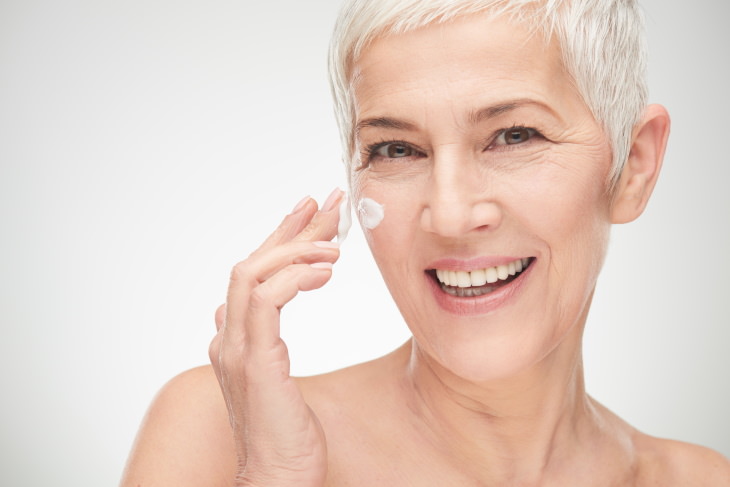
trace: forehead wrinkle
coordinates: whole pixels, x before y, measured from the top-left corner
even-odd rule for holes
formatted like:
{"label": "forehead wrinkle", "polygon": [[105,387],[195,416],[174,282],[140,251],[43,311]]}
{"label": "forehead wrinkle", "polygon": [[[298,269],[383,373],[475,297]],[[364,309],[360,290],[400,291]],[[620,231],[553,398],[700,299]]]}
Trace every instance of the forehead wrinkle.
{"label": "forehead wrinkle", "polygon": [[519,99],[517,100],[509,101],[492,105],[475,110],[470,111],[468,115],[468,120],[472,125],[476,125],[484,121],[490,120],[504,114],[512,112],[520,108],[532,106],[545,110],[558,120],[562,122],[563,120],[556,111],[546,104],[542,102],[530,99]]}

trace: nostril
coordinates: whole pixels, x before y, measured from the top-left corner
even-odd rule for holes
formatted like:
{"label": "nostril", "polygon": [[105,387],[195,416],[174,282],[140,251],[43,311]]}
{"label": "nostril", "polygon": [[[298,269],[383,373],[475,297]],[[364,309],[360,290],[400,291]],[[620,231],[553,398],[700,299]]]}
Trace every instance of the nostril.
{"label": "nostril", "polygon": [[463,195],[458,198],[440,198],[433,196],[431,201],[423,207],[420,217],[421,227],[428,232],[448,237],[459,237],[474,231],[480,232],[493,231],[501,224],[502,212],[500,206],[494,201],[475,198],[471,199]]}

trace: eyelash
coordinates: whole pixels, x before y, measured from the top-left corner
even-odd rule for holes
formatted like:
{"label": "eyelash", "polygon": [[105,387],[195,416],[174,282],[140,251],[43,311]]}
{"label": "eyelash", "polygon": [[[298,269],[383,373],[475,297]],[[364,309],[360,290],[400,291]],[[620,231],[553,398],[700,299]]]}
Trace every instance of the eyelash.
{"label": "eyelash", "polygon": [[423,152],[418,150],[410,143],[400,140],[381,140],[383,141],[368,145],[363,152],[365,156],[361,167],[365,167],[369,164],[376,158],[382,156],[378,156],[377,152],[385,147],[393,145],[402,146],[411,150],[418,154],[423,154]]}
{"label": "eyelash", "polygon": [[[508,128],[497,130],[489,139],[489,143],[486,144],[485,151],[493,149],[498,138],[502,137],[511,131],[522,129],[527,130],[529,134],[529,138],[523,142],[512,144],[503,143],[498,146],[503,150],[513,150],[520,146],[525,144],[536,138],[545,138],[536,128],[516,124]],[[417,155],[424,155],[424,152],[418,149],[411,144],[401,140],[384,140],[369,145],[364,148],[362,162],[359,169],[367,167],[372,161],[378,157],[382,157],[377,154],[378,151],[388,146],[393,145],[402,146],[411,150]],[[413,156],[405,156],[404,159]],[[402,159],[400,158],[391,158],[394,159]]]}

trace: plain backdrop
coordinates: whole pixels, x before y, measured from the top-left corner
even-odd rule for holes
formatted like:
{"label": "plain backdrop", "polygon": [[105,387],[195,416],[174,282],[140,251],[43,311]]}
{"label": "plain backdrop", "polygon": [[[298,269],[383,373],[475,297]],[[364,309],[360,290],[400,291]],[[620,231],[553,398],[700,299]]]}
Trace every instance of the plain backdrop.
{"label": "plain backdrop", "polygon": [[[214,333],[213,312],[224,299],[229,268],[253,250],[295,203],[308,193],[321,201],[335,186],[346,184],[326,77],[326,46],[340,1],[100,0],[0,0],[0,355],[0,484],[14,487],[48,485],[98,486],[116,484],[144,411],[156,392],[172,375],[207,362],[207,346]],[[585,354],[588,391],[632,424],[650,434],[703,444],[730,455],[730,306],[728,276],[730,269],[730,162],[728,146],[730,3],[713,0],[677,1],[645,0],[650,46],[651,100],[667,105],[675,122],[664,169],[649,209],[639,221],[616,229],[586,332]],[[299,297],[284,310],[283,334],[290,348],[294,374],[318,373],[379,356],[400,344],[409,336],[374,266],[359,228],[353,228],[330,285]]]}

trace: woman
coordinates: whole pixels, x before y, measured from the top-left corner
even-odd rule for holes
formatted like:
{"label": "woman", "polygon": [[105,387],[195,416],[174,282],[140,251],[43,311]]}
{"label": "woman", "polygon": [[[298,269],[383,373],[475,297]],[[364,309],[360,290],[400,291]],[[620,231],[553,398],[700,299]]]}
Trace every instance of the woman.
{"label": "woman", "polygon": [[587,395],[583,385],[581,337],[606,248],[610,224],[633,221],[642,213],[657,180],[669,131],[669,118],[663,106],[646,106],[639,8],[628,0],[518,1],[352,1],[342,11],[331,49],[332,81],[354,203],[380,272],[414,337],[396,351],[377,360],[317,377],[290,378],[288,353],[279,336],[279,310],[300,291],[316,289],[327,283],[340,251],[335,242],[344,194],[337,189],[320,208],[310,197],[301,201],[259,249],[233,268],[226,303],[215,316],[218,332],[210,347],[212,366],[190,371],[173,380],[155,400],[133,451],[122,485],[415,485],[730,485],[730,464],[720,455],[701,447],[649,437],[630,427]]}

